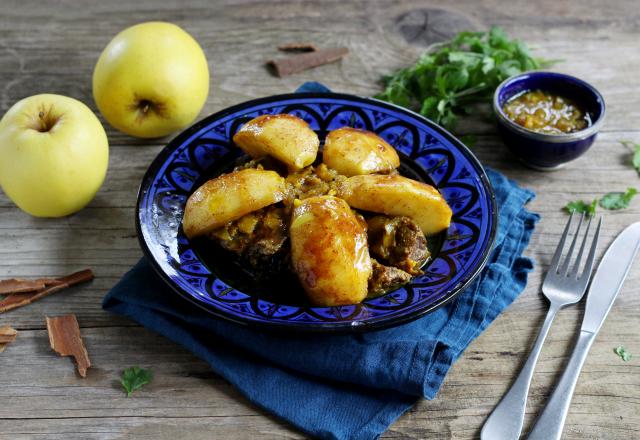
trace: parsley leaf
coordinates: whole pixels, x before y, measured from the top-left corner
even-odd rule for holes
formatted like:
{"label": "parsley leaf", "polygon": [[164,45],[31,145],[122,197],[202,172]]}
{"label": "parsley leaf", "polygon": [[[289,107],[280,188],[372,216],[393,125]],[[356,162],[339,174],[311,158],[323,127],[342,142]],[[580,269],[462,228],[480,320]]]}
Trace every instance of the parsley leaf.
{"label": "parsley leaf", "polygon": [[625,347],[621,345],[615,348],[614,351],[622,360],[626,362],[630,360],[631,360],[632,356],[625,348]]}
{"label": "parsley leaf", "polygon": [[527,71],[550,65],[552,61],[545,61],[531,56],[527,47],[522,41],[510,40],[500,27],[495,26],[486,32],[461,32],[451,40],[433,45],[421,56],[413,66],[401,69],[381,79],[386,89],[375,97],[418,111],[423,115],[448,129],[453,129],[458,115],[465,112],[472,103],[489,102],[496,87],[506,78]]}
{"label": "parsley leaf", "polygon": [[135,366],[124,370],[120,379],[120,382],[127,393],[127,397],[130,397],[132,393],[136,390],[140,388],[144,385],[149,383],[152,379],[153,375],[152,371],[148,370]]}
{"label": "parsley leaf", "polygon": [[637,194],[637,190],[634,188],[628,188],[626,192],[612,192],[608,193],[600,199],[599,205],[603,208],[610,210],[616,210],[623,209],[628,207],[632,198]]}
{"label": "parsley leaf", "polygon": [[636,144],[630,141],[620,141],[620,143],[629,148],[632,150],[632,165],[640,175],[640,143]]}
{"label": "parsley leaf", "polygon": [[595,198],[590,204],[582,200],[578,200],[570,202],[565,206],[565,210],[569,213],[583,213],[587,215],[587,216],[591,216],[595,215],[597,202],[599,202]]}

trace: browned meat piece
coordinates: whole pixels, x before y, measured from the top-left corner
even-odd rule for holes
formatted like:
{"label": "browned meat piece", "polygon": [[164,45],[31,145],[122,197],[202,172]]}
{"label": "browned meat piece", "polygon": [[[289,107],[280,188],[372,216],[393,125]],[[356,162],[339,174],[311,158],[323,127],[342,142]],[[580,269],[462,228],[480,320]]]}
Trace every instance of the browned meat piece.
{"label": "browned meat piece", "polygon": [[251,266],[256,267],[263,263],[282,249],[287,239],[287,224],[285,217],[284,209],[276,206],[271,206],[246,215],[236,221],[230,223],[225,226],[210,233],[209,237],[217,242],[224,248],[239,255],[248,261]]}
{"label": "browned meat piece", "polygon": [[413,275],[423,274],[420,268],[430,256],[426,239],[420,228],[414,221],[407,217],[398,217],[376,216],[368,220],[368,239],[371,255],[377,258],[384,263],[395,267]]}
{"label": "browned meat piece", "polygon": [[385,293],[396,289],[409,282],[411,278],[411,274],[395,267],[382,265],[374,259],[371,259],[373,271],[368,283],[368,298],[374,298],[380,296]]}

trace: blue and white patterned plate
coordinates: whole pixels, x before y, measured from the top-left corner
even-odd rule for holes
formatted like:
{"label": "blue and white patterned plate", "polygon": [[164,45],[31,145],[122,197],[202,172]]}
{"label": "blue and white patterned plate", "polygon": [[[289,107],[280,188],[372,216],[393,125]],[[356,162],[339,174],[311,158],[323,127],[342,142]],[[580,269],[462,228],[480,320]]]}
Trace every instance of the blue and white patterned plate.
{"label": "blue and white patterned plate", "polygon": [[[369,330],[392,326],[418,318],[451,300],[469,284],[485,265],[495,237],[497,212],[493,191],[481,164],[465,146],[442,128],[413,112],[381,101],[337,93],[305,93],[273,96],[242,103],[205,118],[175,138],[154,160],[142,181],[137,202],[137,231],[144,253],[161,277],[180,295],[218,316],[239,323],[272,328],[336,332]],[[260,286],[249,289],[225,275],[224,268],[208,259],[202,259],[197,246],[186,238],[180,225],[187,197],[203,182],[228,168],[243,153],[231,143],[232,137],[242,124],[258,115],[290,113],[305,119],[323,142],[328,131],[347,125],[375,132],[398,150],[402,158],[401,173],[436,185],[454,211],[451,226],[439,239],[441,245],[420,276],[398,290],[356,305],[329,307],[313,307],[300,302],[274,299],[273,294],[261,295]],[[291,298],[292,293],[304,299],[304,292],[288,292],[282,298]],[[282,289],[290,289],[290,285],[283,284]]]}

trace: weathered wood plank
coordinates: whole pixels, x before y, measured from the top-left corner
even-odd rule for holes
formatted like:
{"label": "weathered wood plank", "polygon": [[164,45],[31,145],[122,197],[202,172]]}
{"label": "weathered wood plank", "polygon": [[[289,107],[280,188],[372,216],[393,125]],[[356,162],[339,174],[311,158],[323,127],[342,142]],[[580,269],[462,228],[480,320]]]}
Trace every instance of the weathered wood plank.
{"label": "weathered wood plank", "polygon": [[[126,26],[142,20],[165,19],[169,17],[193,33],[205,48],[213,76],[212,90],[201,116],[251,98],[292,91],[305,80],[321,80],[337,91],[368,95],[378,92],[380,75],[414,61],[428,43],[438,38],[437,34],[425,39],[414,38],[409,45],[400,32],[397,21],[401,17],[423,14],[430,9],[420,2],[366,2],[354,5],[350,13],[334,15],[328,20],[317,19],[332,5],[320,6],[309,3],[294,6],[288,1],[261,7],[259,2],[252,2],[252,7],[237,8],[230,4],[211,7],[204,3],[187,8],[158,7],[155,3],[139,5],[131,12],[131,5],[125,2],[109,2],[109,11],[93,12],[96,7],[75,7],[51,21],[49,17],[27,16],[21,12],[29,8],[21,3],[7,9],[0,30],[0,83],[5,85],[0,93],[0,111],[4,111],[17,100],[28,95],[44,91],[71,95],[95,108],[91,93],[90,76],[99,53],[113,35]],[[622,13],[627,2],[622,2],[606,14],[593,14],[570,9],[554,14],[541,15],[540,9],[531,15],[522,15],[526,7],[474,8],[470,11],[464,2],[453,2],[444,7],[431,7],[445,13],[445,20],[461,20],[458,24],[473,23],[480,29],[491,23],[501,24],[513,35],[524,39],[540,49],[535,53],[545,57],[564,60],[553,69],[580,75],[600,88],[607,101],[618,104],[610,107],[606,130],[625,130],[637,124],[640,114],[631,91],[640,88],[640,78],[633,73],[640,70],[640,58],[627,55],[637,49],[638,18]],[[341,62],[283,79],[273,77],[263,66],[265,61],[279,54],[276,47],[280,42],[307,39],[329,46],[344,45],[351,48],[351,55]],[[459,127],[462,132],[491,132],[494,128],[480,117],[471,117]],[[110,143],[117,145],[146,142],[135,140],[108,127]],[[258,30],[253,20],[268,20],[268,27]],[[105,17],[100,23],[101,32],[95,32],[94,16]],[[28,33],[24,32],[26,24],[33,24]],[[69,44],[81,41],[80,48]],[[615,25],[615,36],[610,34]],[[340,2],[331,2],[337,8]]]}
{"label": "weathered wood plank", "polygon": [[61,420],[59,424],[47,419],[23,420],[0,420],[0,440],[27,440],[36,439],[59,440],[123,440],[127,439],[170,440],[185,438],[190,440],[233,439],[247,440],[302,439],[306,437],[277,421],[258,414],[206,417],[168,417],[154,418],[133,416],[113,418],[73,418]]}
{"label": "weathered wood plank", "polygon": [[[44,425],[24,420],[20,426],[11,419],[49,419],[49,433],[54,434],[70,419],[103,419],[104,426],[120,426],[125,429],[130,418],[145,418],[138,432],[145,435],[155,432],[158,424],[171,424],[171,418],[211,419],[212,433],[218,432],[217,422],[226,423],[234,417],[241,418],[251,432],[271,423],[251,417],[264,413],[250,405],[230,385],[211,373],[208,366],[174,344],[142,328],[113,328],[83,329],[83,336],[94,365],[84,380],[78,377],[70,359],[59,357],[49,349],[46,331],[22,331],[14,344],[8,347],[2,360],[3,374],[0,378],[0,399],[12,402],[0,408],[0,432],[20,434],[19,430]],[[448,432],[458,438],[471,438],[484,418],[506,389],[510,378],[517,372],[522,356],[534,337],[532,330],[521,326],[522,318],[506,314],[472,345],[455,367],[436,400],[421,402],[395,425],[388,435],[424,437]],[[640,347],[633,343],[635,328],[615,326],[612,321],[606,324],[594,345],[578,385],[568,422],[568,438],[582,438],[578,435],[606,438],[640,428],[636,415],[640,408],[637,361],[624,364],[611,350],[622,340],[627,340],[629,349],[636,352]],[[526,424],[531,422],[566,359],[580,316],[574,308],[561,313],[545,348],[532,386]],[[154,368],[154,382],[127,399],[116,381],[121,371],[128,364]],[[594,411],[589,425],[585,426],[584,415]]]}

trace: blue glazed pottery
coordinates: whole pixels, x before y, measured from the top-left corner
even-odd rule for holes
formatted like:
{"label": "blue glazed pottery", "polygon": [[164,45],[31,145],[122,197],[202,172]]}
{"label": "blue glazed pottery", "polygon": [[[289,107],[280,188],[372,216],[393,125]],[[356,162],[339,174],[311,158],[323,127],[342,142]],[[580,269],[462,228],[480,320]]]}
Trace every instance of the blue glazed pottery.
{"label": "blue glazed pottery", "polygon": [[[497,211],[492,188],[480,163],[464,145],[443,129],[419,115],[396,106],[376,100],[336,93],[306,93],[274,96],[255,100],[234,106],[206,118],[177,136],[154,160],[143,179],[138,196],[136,219],[138,235],[145,255],[158,273],[178,294],[220,317],[239,323],[268,328],[333,332],[360,331],[388,327],[417,318],[448,302],[464,289],[482,269],[488,258],[496,232]],[[211,252],[211,245],[187,239],[181,226],[185,203],[190,194],[205,181],[230,170],[243,158],[241,150],[233,145],[232,137],[245,122],[259,115],[289,113],[304,119],[323,141],[330,130],[350,126],[375,132],[396,148],[402,159],[400,173],[436,186],[452,208],[453,218],[448,230],[430,239],[433,257],[423,269],[425,273],[396,291],[357,304],[333,307],[315,307],[308,304],[301,286],[283,279],[270,284],[253,279],[231,264],[229,256],[218,251]]]}
{"label": "blue glazed pottery", "polygon": [[[576,159],[591,147],[604,120],[605,112],[605,103],[603,97],[592,85],[572,76],[555,72],[536,71],[517,75],[506,80],[498,86],[494,94],[493,107],[497,118],[499,131],[505,144],[524,164],[538,170],[555,170]],[[528,130],[508,118],[502,109],[506,102],[523,93],[531,90],[540,90],[565,97],[572,100],[589,114],[592,122],[591,126],[576,132],[564,134],[545,134]]]}

